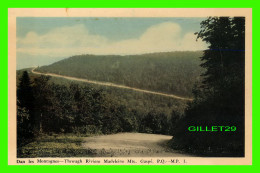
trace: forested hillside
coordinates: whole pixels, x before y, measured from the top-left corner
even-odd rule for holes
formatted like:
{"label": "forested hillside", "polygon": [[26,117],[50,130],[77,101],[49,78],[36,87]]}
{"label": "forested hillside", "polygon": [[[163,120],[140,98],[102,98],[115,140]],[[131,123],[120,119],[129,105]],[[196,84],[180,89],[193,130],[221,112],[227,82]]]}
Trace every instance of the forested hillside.
{"label": "forested hillside", "polygon": [[175,127],[177,121],[180,117],[179,109],[184,109],[185,105],[185,101],[169,98],[148,94],[139,93],[131,91],[130,92],[115,88],[111,90],[106,90],[106,88],[98,87],[95,88],[87,84],[78,82],[70,82],[64,79],[56,80],[50,77],[41,75],[41,76],[29,73],[31,69],[17,71],[17,139],[18,153],[19,157],[23,157],[22,147],[34,140],[37,136],[46,135],[71,133],[78,136],[85,136],[103,134],[111,134],[121,132],[136,132],[162,134],[171,134]]}
{"label": "forested hillside", "polygon": [[[177,124],[176,123],[183,113],[186,107],[187,101],[169,97],[147,93],[138,92],[126,89],[90,84],[82,82],[52,77],[41,76],[31,73],[31,69],[17,70],[17,106],[18,146],[22,146],[34,139],[40,134],[65,133],[71,133],[81,135],[87,135],[108,134],[122,132],[137,132],[163,134],[172,134]],[[199,65],[199,57],[203,54],[200,52],[172,52],[168,53],[158,53],[142,55],[124,56],[101,56],[87,55],[75,56],[58,62],[48,66],[37,68],[36,71],[47,73],[53,73],[99,81],[111,82],[132,87],[180,95],[181,96],[190,96],[192,85],[200,80],[201,69]],[[18,152],[22,151],[18,148]]]}
{"label": "forested hillside", "polygon": [[[153,111],[162,112],[167,115],[168,119],[170,117],[173,111],[177,112],[181,114],[183,113],[186,107],[187,101],[164,96],[145,93],[133,91],[134,90],[123,89],[111,87],[92,84],[76,81],[69,80],[60,78],[51,77],[48,82],[48,84],[54,84],[69,87],[72,85],[76,84],[82,87],[89,87],[94,88],[98,90],[102,90],[106,97],[112,100],[115,105],[122,105],[130,109],[134,109],[141,113],[139,116],[143,116],[149,112]],[[32,81],[39,76],[31,72],[32,69],[17,70],[17,85],[18,87],[21,78],[24,71],[27,71]]]}
{"label": "forested hillside", "polygon": [[201,67],[199,65],[200,61],[198,57],[202,56],[202,52],[198,51],[194,52],[188,51],[183,52],[178,52],[156,53],[139,55],[119,56],[112,55],[108,56],[82,55],[74,56],[64,60],[55,63],[51,65],[38,68],[35,71],[53,73],[99,81],[110,82],[127,86],[156,91],[174,94],[181,96],[191,96],[192,87],[195,82],[200,80],[200,75],[202,71]]}

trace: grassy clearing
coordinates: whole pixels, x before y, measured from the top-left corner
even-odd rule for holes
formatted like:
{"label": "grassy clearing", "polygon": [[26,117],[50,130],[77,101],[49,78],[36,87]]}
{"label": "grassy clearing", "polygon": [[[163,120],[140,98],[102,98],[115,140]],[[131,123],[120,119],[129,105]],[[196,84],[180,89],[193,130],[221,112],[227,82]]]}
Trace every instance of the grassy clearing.
{"label": "grassy clearing", "polygon": [[35,141],[28,144],[20,148],[18,148],[17,153],[17,157],[20,158],[25,158],[44,157],[84,157],[93,156],[94,153],[95,155],[95,151],[90,149],[84,149],[81,144],[83,141],[84,137],[75,136],[74,134],[64,134],[58,135],[56,134],[51,136],[45,135],[43,135],[35,139]]}

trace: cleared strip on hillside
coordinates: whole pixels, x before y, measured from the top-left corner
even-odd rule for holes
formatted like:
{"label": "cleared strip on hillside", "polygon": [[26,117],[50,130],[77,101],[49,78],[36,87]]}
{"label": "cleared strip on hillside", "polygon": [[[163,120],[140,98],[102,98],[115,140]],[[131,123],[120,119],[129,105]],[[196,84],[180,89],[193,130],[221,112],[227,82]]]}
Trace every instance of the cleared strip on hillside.
{"label": "cleared strip on hillside", "polygon": [[32,71],[32,73],[40,75],[50,76],[59,78],[63,78],[65,79],[77,81],[84,82],[92,84],[100,85],[105,86],[120,88],[125,89],[133,90],[139,92],[147,93],[151,94],[160,95],[162,96],[169,97],[182,100],[190,101],[194,100],[191,98],[187,98],[179,96],[173,95],[174,94],[169,94],[158,92],[152,91],[136,88],[126,86],[112,83],[108,82],[104,82],[96,81],[85,79],[73,77],[61,75],[56,74],[52,73],[46,73],[36,72],[35,69],[37,68],[33,68]]}

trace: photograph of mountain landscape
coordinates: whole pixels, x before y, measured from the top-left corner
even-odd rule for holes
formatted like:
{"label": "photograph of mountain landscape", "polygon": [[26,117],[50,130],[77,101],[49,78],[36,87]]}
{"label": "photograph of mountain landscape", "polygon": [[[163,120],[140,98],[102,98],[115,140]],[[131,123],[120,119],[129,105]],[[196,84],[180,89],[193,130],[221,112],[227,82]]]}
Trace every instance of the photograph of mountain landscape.
{"label": "photograph of mountain landscape", "polygon": [[16,17],[16,60],[17,158],[108,157],[245,157],[245,17],[213,17]]}

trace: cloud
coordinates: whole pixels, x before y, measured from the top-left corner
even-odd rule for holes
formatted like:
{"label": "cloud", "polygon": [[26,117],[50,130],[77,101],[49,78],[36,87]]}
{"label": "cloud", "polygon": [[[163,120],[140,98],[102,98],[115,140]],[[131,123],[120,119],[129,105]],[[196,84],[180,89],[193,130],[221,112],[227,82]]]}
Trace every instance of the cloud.
{"label": "cloud", "polygon": [[28,32],[26,36],[22,38],[17,38],[17,53],[23,53],[32,55],[60,57],[66,57],[79,54],[115,54],[120,55],[137,54],[157,52],[193,50],[202,50],[206,48],[206,44],[201,41],[196,42],[196,36],[192,33],[185,33],[183,36],[181,27],[176,23],[170,22],[165,22],[150,27],[138,38],[129,39],[117,41],[115,42],[110,40],[104,36],[91,34],[84,24],[55,28],[46,33],[47,34],[40,35],[34,32]]}

